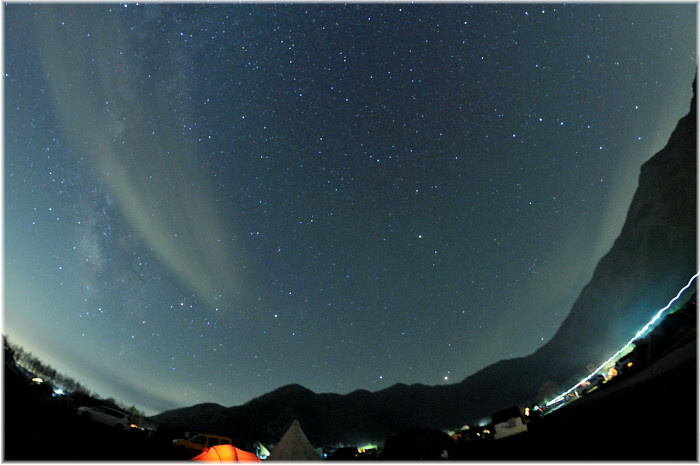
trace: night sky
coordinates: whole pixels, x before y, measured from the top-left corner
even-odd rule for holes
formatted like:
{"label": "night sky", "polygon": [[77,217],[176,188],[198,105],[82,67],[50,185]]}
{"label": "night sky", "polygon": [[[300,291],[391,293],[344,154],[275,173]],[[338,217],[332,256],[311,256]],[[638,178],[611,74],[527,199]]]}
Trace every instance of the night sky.
{"label": "night sky", "polygon": [[4,5],[4,333],[14,342],[97,393],[153,413],[202,402],[238,405],[283,385],[297,382],[317,392],[347,393],[360,388],[375,391],[396,383],[451,384],[498,360],[531,354],[551,338],[622,227],[642,163],[664,146],[676,124],[689,108],[696,65],[696,4],[487,4],[190,4]]}

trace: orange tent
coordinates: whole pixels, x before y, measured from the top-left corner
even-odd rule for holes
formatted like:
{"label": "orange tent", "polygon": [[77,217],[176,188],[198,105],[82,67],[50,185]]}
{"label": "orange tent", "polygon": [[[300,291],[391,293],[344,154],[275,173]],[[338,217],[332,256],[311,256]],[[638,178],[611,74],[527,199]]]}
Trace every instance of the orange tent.
{"label": "orange tent", "polygon": [[237,448],[229,444],[225,444],[221,445],[215,445],[204,451],[191,459],[197,461],[216,462],[232,462],[255,461],[262,461],[254,453],[248,452]]}

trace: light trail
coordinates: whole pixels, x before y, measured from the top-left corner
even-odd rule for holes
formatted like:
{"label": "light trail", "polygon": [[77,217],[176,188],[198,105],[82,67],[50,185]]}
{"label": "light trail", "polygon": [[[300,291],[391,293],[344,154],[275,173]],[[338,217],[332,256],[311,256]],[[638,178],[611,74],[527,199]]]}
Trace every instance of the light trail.
{"label": "light trail", "polygon": [[688,282],[668,304],[657,312],[653,318],[640,330],[636,333],[634,337],[627,342],[623,347],[598,367],[588,376],[577,383],[569,389],[555,398],[544,404],[548,407],[554,404],[565,400],[567,395],[574,391],[578,386],[588,381],[593,377],[608,364],[612,361],[628,348],[632,343],[644,335],[647,330],[656,322],[691,285],[694,280],[700,275],[700,269],[696,274],[692,276]]}

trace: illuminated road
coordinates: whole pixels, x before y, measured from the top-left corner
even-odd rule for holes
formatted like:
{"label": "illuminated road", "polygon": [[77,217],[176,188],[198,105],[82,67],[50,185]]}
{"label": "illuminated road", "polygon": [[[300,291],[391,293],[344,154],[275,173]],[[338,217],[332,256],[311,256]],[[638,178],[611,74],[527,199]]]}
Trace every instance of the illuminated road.
{"label": "illuminated road", "polygon": [[615,361],[636,341],[647,334],[672,306],[691,286],[700,273],[699,271],[693,275],[685,286],[681,288],[675,297],[664,307],[658,310],[652,319],[641,329],[619,350],[604,362],[589,375],[578,382],[566,391],[548,402],[545,406],[550,407],[554,406],[550,412],[559,408],[568,402],[566,398],[577,389],[580,385],[589,381],[595,376],[601,373],[604,368]]}

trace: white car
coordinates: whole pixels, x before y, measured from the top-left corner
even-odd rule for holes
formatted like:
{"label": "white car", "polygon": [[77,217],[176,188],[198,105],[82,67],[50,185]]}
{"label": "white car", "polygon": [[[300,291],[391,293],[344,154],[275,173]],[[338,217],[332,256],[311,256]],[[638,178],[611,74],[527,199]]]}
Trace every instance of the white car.
{"label": "white car", "polygon": [[523,433],[528,431],[528,427],[525,421],[523,414],[518,406],[513,406],[492,414],[492,422],[494,426],[494,439],[498,440],[517,434]]}
{"label": "white car", "polygon": [[77,409],[78,415],[84,418],[89,418],[93,420],[115,428],[125,430],[138,429],[138,426],[131,421],[127,414],[106,406],[90,407],[82,406]]}

